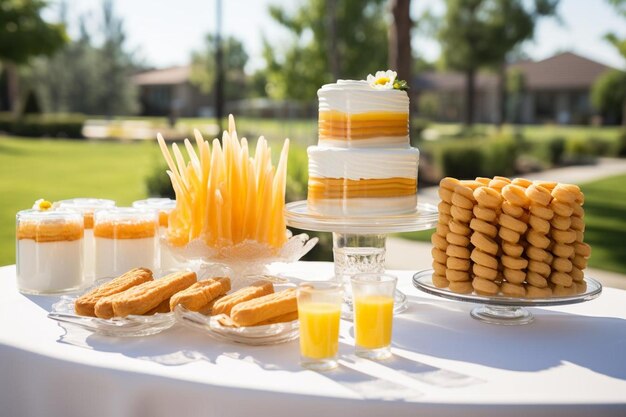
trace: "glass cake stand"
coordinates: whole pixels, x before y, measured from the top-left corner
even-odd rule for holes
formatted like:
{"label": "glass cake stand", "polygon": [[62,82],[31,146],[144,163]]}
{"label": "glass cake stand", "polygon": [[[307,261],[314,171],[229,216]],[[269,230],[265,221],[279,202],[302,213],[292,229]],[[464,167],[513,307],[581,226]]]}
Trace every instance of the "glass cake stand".
{"label": "glass cake stand", "polygon": [[[286,221],[288,226],[304,230],[323,232],[331,232],[333,236],[333,248],[335,276],[343,282],[346,293],[343,314],[344,318],[352,318],[352,298],[350,288],[350,277],[356,274],[369,272],[382,273],[385,269],[386,237],[390,233],[420,231],[434,228],[438,220],[438,212],[435,205],[419,203],[414,212],[398,215],[376,216],[326,216],[308,210],[307,201],[298,201],[287,204],[285,208]],[[407,309],[407,300],[405,295],[397,290],[395,296],[394,313],[399,313]]]}
{"label": "glass cake stand", "polygon": [[578,294],[565,296],[555,296],[547,298],[522,298],[508,297],[503,295],[487,296],[475,294],[461,294],[455,293],[446,288],[437,288],[432,282],[433,269],[426,269],[416,273],[413,278],[413,286],[426,293],[440,297],[457,301],[482,304],[483,305],[474,308],[470,313],[473,318],[486,323],[504,325],[519,325],[528,324],[534,321],[533,314],[524,307],[543,307],[574,304],[592,300],[599,296],[602,290],[602,285],[595,279],[585,276],[584,279],[587,285],[586,291]]}

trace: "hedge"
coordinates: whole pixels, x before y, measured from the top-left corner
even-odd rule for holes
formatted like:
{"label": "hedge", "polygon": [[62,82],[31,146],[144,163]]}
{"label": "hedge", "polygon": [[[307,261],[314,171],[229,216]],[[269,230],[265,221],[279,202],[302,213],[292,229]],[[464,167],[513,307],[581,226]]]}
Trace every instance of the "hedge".
{"label": "hedge", "polygon": [[83,138],[82,131],[83,125],[85,121],[85,117],[81,115],[71,114],[49,115],[27,115],[20,117],[15,117],[11,114],[5,113],[0,113],[0,131],[19,136],[40,137]]}

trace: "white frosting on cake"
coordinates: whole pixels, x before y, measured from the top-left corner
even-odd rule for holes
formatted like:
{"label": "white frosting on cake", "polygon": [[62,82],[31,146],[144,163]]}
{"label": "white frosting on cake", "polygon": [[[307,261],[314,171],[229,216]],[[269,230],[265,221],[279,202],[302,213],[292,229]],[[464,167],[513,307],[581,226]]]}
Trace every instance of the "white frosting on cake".
{"label": "white frosting on cake", "polygon": [[373,89],[366,81],[344,80],[338,80],[337,83],[327,84],[318,90],[319,106],[319,112],[330,111],[338,111],[349,114],[365,113],[370,112],[388,112],[409,113],[409,97],[405,91],[392,89],[384,90]]}
{"label": "white frosting on cake", "polygon": [[365,179],[379,179],[399,177],[404,178],[416,178],[418,172],[419,152],[416,148],[394,149],[351,149],[327,148],[311,145],[308,149],[309,165],[309,177],[324,178],[345,178],[354,180]]}

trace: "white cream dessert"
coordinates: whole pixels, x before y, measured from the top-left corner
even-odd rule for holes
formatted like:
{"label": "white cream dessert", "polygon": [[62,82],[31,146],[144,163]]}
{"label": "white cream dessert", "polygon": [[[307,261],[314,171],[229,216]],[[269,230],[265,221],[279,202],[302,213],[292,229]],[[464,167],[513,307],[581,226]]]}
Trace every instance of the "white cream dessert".
{"label": "white cream dessert", "polygon": [[166,242],[167,236],[167,232],[169,221],[169,215],[176,206],[176,201],[168,198],[147,198],[149,199],[140,200],[133,202],[132,206],[135,208],[154,210],[158,212],[159,220],[159,235],[160,257],[160,269],[162,273],[175,270],[180,267],[180,262],[176,260],[169,246]]}
{"label": "white cream dessert", "polygon": [[91,284],[94,280],[95,274],[95,247],[93,229],[95,211],[99,209],[115,207],[115,201],[106,199],[88,198],[75,198],[57,202],[58,208],[76,211],[82,214],[84,219],[84,271],[86,282]]}
{"label": "white cream dessert", "polygon": [[143,267],[152,270],[158,270],[159,266],[158,225],[158,214],[152,210],[144,210],[132,208],[113,208],[96,211],[94,218],[95,262],[95,275],[96,279],[118,276],[133,268]]}
{"label": "white cream dessert", "polygon": [[308,148],[309,166],[308,205],[311,210],[326,215],[386,215],[413,212],[417,205],[417,181],[419,150],[410,147],[408,126],[409,110],[409,99],[406,91],[395,89],[395,72],[378,73],[367,81],[340,80],[336,83],[325,85],[318,91],[319,103],[319,144]]}
{"label": "white cream dessert", "polygon": [[80,288],[84,284],[83,263],[83,217],[78,213],[59,210],[51,211],[25,210],[17,213],[16,238],[16,252],[17,282],[20,292],[35,294],[51,294],[68,291]]}

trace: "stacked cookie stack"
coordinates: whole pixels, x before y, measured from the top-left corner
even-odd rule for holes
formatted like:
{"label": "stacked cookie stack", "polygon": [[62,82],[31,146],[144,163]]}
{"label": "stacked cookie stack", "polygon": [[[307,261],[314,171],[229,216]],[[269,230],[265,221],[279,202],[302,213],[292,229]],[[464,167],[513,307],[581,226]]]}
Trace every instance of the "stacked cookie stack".
{"label": "stacked cookie stack", "polygon": [[576,185],[545,182],[533,182],[520,178],[512,181],[503,177],[478,178],[474,181],[462,181],[452,178],[444,178],[440,184],[439,194],[442,199],[437,231],[433,236],[433,284],[440,288],[449,287],[451,291],[459,293],[474,292],[485,295],[501,294],[513,297],[543,297],[568,295],[583,292],[586,288],[583,271],[590,253],[590,246],[584,243],[583,194]]}

